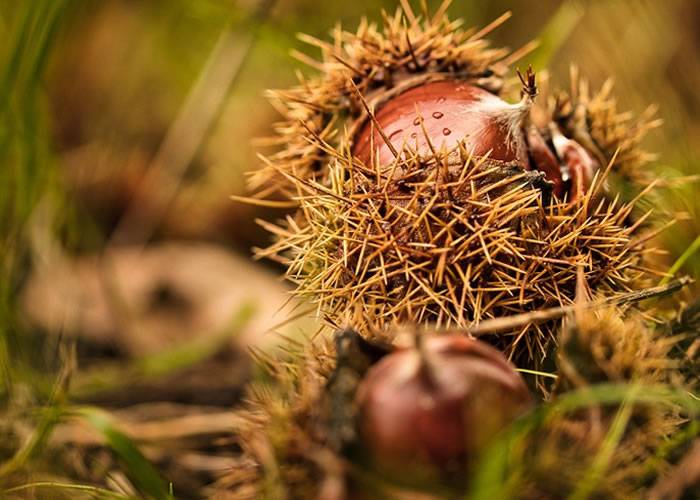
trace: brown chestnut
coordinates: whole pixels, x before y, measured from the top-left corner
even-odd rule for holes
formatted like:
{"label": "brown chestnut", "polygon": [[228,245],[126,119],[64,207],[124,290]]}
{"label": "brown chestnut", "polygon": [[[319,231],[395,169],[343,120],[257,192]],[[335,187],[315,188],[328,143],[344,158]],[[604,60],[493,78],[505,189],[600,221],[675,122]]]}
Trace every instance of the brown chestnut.
{"label": "brown chestnut", "polygon": [[589,191],[596,173],[600,168],[599,164],[589,152],[575,140],[566,137],[554,126],[552,126],[552,141],[556,152],[563,164],[563,177],[569,181],[569,201],[573,202],[581,198]]}
{"label": "brown chestnut", "polygon": [[[380,107],[375,115],[377,123],[396,151],[401,151],[404,144],[417,151],[420,156],[429,156],[431,152],[426,136],[437,151],[443,146],[448,150],[455,148],[459,141],[464,141],[468,151],[477,157],[489,154],[490,158],[510,163],[516,162],[525,167],[528,163],[522,124],[530,109],[524,102],[516,104],[509,104],[491,92],[462,81],[447,80],[427,83],[410,89],[389,100]],[[368,120],[356,135],[353,154],[366,164],[370,164],[376,154],[381,165],[391,164],[394,160],[394,155],[373,122]]]}
{"label": "brown chestnut", "polygon": [[536,168],[544,173],[546,179],[552,183],[553,187],[553,192],[556,197],[561,199],[565,193],[565,188],[560,165],[554,154],[550,149],[541,133],[536,127],[531,125],[527,131],[527,138],[528,148],[532,161]]}
{"label": "brown chestnut", "polygon": [[361,443],[372,465],[381,473],[408,483],[450,478],[462,478],[480,452],[492,441],[496,434],[532,405],[532,397],[521,377],[499,351],[480,341],[459,335],[426,337],[421,348],[400,349],[384,357],[370,369],[359,386],[356,397],[359,413],[358,427]]}

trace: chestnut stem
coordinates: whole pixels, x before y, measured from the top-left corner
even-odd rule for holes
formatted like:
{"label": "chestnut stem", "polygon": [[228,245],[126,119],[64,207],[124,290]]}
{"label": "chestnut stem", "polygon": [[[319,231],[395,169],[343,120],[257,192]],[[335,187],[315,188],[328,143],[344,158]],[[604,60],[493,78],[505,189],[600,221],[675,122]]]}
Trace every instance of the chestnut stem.
{"label": "chestnut stem", "polygon": [[425,378],[429,385],[436,386],[437,380],[435,373],[435,367],[432,361],[432,357],[425,344],[424,333],[420,332],[415,332],[414,338],[415,344],[415,348],[418,352],[420,363],[419,371]]}

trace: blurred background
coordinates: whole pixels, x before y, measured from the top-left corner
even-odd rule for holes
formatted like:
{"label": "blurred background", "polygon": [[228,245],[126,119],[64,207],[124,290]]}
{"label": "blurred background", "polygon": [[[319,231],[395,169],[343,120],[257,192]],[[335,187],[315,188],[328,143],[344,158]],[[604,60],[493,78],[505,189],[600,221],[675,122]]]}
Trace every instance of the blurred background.
{"label": "blurred background", "polygon": [[[290,50],[319,55],[296,39],[298,31],[325,38],[336,22],[353,31],[362,16],[380,22],[380,9],[395,10],[397,1],[237,0],[0,0],[0,491],[43,498],[77,495],[71,484],[95,485],[80,494],[145,492],[158,498],[172,489],[178,498],[200,497],[219,472],[237,465],[234,406],[239,402],[245,382],[258,375],[249,353],[271,351],[281,336],[311,336],[320,328],[307,307],[290,301],[279,267],[251,259],[251,247],[265,245],[269,238],[255,223],[255,218],[278,218],[285,213],[233,202],[229,195],[246,195],[246,173],[259,165],[254,139],[268,134],[277,114],[264,98],[264,89],[292,86],[297,69],[310,76],[314,71],[290,57]],[[700,199],[695,175],[700,173],[700,18],[699,0],[538,1],[458,0],[450,7],[450,17],[464,17],[467,26],[485,24],[510,9],[514,17],[491,36],[494,43],[515,49],[538,37],[541,46],[520,64],[549,69],[554,82],[568,88],[570,64],[576,64],[595,88],[613,76],[620,109],[640,111],[656,103],[665,126],[651,133],[645,145],[660,156],[651,168],[662,183],[656,209],[679,220],[661,236],[670,265],[684,254],[682,271],[700,277]]]}

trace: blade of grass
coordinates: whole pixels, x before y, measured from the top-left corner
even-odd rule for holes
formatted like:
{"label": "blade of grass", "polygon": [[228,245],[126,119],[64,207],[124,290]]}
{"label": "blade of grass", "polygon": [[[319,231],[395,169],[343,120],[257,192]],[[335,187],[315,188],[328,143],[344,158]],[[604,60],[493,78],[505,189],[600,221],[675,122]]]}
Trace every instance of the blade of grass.
{"label": "blade of grass", "polygon": [[666,458],[674,451],[679,449],[684,445],[695,439],[700,433],[700,421],[694,419],[684,428],[670,437],[656,453],[645,462],[645,467],[650,477],[652,477]]}
{"label": "blade of grass", "polygon": [[694,254],[700,250],[700,236],[698,236],[686,249],[678,258],[669,269],[666,276],[659,282],[659,286],[663,286],[669,283],[673,277]]}
{"label": "blade of grass", "polygon": [[[635,386],[628,384],[609,384],[601,384],[561,395],[552,406],[555,411],[568,412],[592,405],[599,405],[618,404],[628,399],[632,403],[650,403],[679,405],[687,412],[693,415],[700,414],[700,401],[696,400],[685,390],[663,385]],[[633,390],[633,395],[629,394]]]}
{"label": "blade of grass", "polygon": [[[633,405],[627,400],[622,403],[620,408],[617,412],[600,448],[583,478],[577,485],[575,490],[569,497],[570,500],[586,500],[594,493],[610,463],[616,450],[620,443],[632,415]],[[634,393],[639,389],[635,386],[632,386],[629,394],[630,399],[634,397]]]}
{"label": "blade of grass", "polygon": [[107,413],[97,408],[86,407],[75,410],[74,414],[81,417],[100,433],[109,447],[114,451],[124,464],[124,471],[127,476],[140,491],[157,500],[168,500],[172,499],[168,485],[149,461],[143,455],[130,438],[114,427]]}
{"label": "blade of grass", "polygon": [[256,308],[251,302],[240,306],[223,332],[209,339],[198,340],[143,358],[137,362],[137,370],[145,376],[153,376],[167,373],[190,366],[205,359],[218,351],[220,347],[240,333],[254,315]]}
{"label": "blade of grass", "polygon": [[670,295],[690,284],[693,280],[688,277],[682,277],[666,285],[653,287],[632,292],[619,294],[580,304],[555,307],[501,317],[488,319],[465,329],[469,334],[477,337],[489,334],[502,332],[528,324],[533,324],[560,318],[574,312],[575,308],[581,307],[593,310],[619,305],[629,304],[651,299],[656,299]]}
{"label": "blade of grass", "polygon": [[143,357],[126,366],[121,363],[115,366],[102,366],[95,371],[79,374],[73,384],[71,391],[71,396],[81,398],[116,387],[122,386],[128,381],[161,376],[186,368],[204,360],[216,353],[223,345],[236,337],[249,322],[255,312],[255,306],[251,304],[243,304],[234,314],[226,328],[220,333],[208,338],[194,340],[167,350]]}
{"label": "blade of grass", "polygon": [[43,413],[43,417],[29,439],[17,452],[10,460],[0,465],[0,478],[6,477],[15,472],[25,465],[30,459],[40,453],[44,446],[50,436],[51,432],[62,416],[63,412],[61,408],[54,406],[49,406]]}
{"label": "blade of grass", "polygon": [[572,0],[568,0],[563,2],[554,14],[549,19],[537,38],[539,42],[538,46],[527,58],[528,62],[536,69],[542,69],[548,67],[553,56],[557,54],[578,24],[584,14],[584,10],[578,1]]}
{"label": "blade of grass", "polygon": [[75,351],[71,350],[67,352],[61,351],[64,355],[61,370],[54,383],[48,403],[41,411],[41,418],[33,431],[25,442],[9,460],[4,463],[0,464],[0,478],[6,477],[20,469],[32,458],[38,455],[44,448],[55,426],[64,415],[63,405],[71,377],[75,369]]}
{"label": "blade of grass", "polygon": [[85,492],[94,494],[95,498],[111,498],[128,500],[129,497],[110,490],[94,486],[46,481],[40,481],[26,484],[6,489],[1,492],[4,494],[16,493],[39,488],[42,489],[53,489]]}
{"label": "blade of grass", "polygon": [[552,373],[539,371],[535,370],[519,368],[516,368],[516,371],[527,374],[535,375],[548,378],[557,379],[558,377],[557,375]]}
{"label": "blade of grass", "polygon": [[209,130],[222,111],[224,100],[235,84],[256,42],[260,32],[277,0],[261,0],[248,22],[249,32],[241,36],[228,26],[223,29],[200,74],[168,131],[155,157],[147,169],[137,193],[147,193],[147,198],[136,196],[116,226],[108,243],[108,248],[127,242],[144,245],[168,210],[179,189],[183,177],[189,168]]}
{"label": "blade of grass", "polygon": [[[20,336],[21,329],[17,316],[16,291],[26,270],[26,259],[28,254],[27,221],[37,202],[50,186],[49,139],[41,108],[41,77],[46,67],[51,47],[68,5],[67,0],[59,0],[17,7],[5,33],[7,51],[2,53],[0,83],[0,190],[0,252],[1,259],[0,276],[0,360],[3,382],[1,392],[10,397],[15,366],[26,344]],[[28,356],[33,361],[39,358]]]}
{"label": "blade of grass", "polygon": [[33,19],[36,14],[31,8],[25,8],[21,14],[21,19],[19,23],[18,33],[14,37],[14,44],[9,48],[7,56],[8,60],[5,62],[3,75],[0,81],[0,123],[7,113],[10,99],[13,94],[14,82],[19,74],[25,50],[27,48]]}
{"label": "blade of grass", "polygon": [[512,489],[517,486],[514,480],[520,472],[519,468],[524,464],[516,459],[512,460],[513,450],[523,450],[527,439],[535,433],[551,417],[576,411],[583,408],[600,405],[626,404],[631,405],[642,403],[676,405],[684,409],[692,419],[700,415],[700,400],[696,400],[684,390],[666,386],[644,386],[625,384],[599,384],[563,394],[550,404],[541,405],[515,422],[489,447],[481,458],[473,476],[467,498],[474,500],[507,499],[518,495]]}

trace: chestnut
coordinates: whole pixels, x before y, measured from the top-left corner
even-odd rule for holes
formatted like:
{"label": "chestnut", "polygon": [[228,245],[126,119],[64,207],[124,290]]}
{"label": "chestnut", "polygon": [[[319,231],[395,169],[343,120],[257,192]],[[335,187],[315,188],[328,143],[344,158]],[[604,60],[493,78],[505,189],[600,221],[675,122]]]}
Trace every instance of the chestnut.
{"label": "chestnut", "polygon": [[359,439],[370,463],[379,473],[402,482],[411,483],[448,479],[462,480],[478,456],[499,432],[533,404],[533,400],[522,378],[500,352],[481,341],[460,335],[427,336],[418,347],[400,349],[388,354],[370,368],[356,392]]}
{"label": "chestnut", "polygon": [[[464,81],[446,80],[426,83],[408,90],[390,99],[379,108],[375,116],[376,122],[396,151],[401,151],[405,144],[424,157],[431,155],[431,144],[437,151],[444,146],[447,151],[455,148],[459,141],[464,141],[468,151],[477,157],[489,155],[491,159],[527,166],[527,154],[522,124],[529,111],[527,98],[517,104],[509,104],[493,93]],[[377,154],[380,165],[389,165],[395,160],[394,154],[372,121],[367,121],[356,135],[353,152],[356,157],[369,165]]]}
{"label": "chestnut", "polygon": [[576,141],[566,137],[552,124],[552,141],[556,152],[562,161],[564,166],[562,169],[563,177],[568,178],[570,186],[569,191],[569,201],[575,201],[583,197],[589,190],[592,184],[596,172],[600,170],[600,165],[588,151]]}

